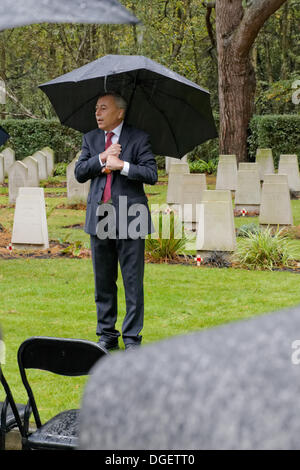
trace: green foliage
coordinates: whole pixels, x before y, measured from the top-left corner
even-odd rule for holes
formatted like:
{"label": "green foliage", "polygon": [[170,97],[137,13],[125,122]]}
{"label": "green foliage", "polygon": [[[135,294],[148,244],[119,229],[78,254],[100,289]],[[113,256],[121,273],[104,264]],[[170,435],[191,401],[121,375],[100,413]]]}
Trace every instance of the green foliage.
{"label": "green foliage", "polygon": [[[8,119],[10,120],[0,121],[0,123],[11,136],[5,145],[14,149],[16,153],[16,159],[22,159],[47,146],[53,149],[55,154],[55,162],[70,161],[74,158],[76,154],[81,148],[81,133],[61,125],[57,120],[45,120],[27,119],[23,120],[17,119]],[[5,148],[1,146],[0,150]]]}
{"label": "green foliage", "polygon": [[291,267],[294,260],[294,256],[287,236],[281,231],[278,229],[274,235],[271,228],[266,228],[268,229],[251,232],[252,231],[245,231],[245,238],[242,243],[239,244],[234,256],[234,258],[242,267],[250,269],[259,270],[266,269],[271,270],[275,268]]}
{"label": "green foliage", "polygon": [[70,255],[74,257],[80,257],[81,253],[84,248],[84,244],[79,240],[75,240],[77,241],[72,242],[66,247],[61,250],[61,254],[66,255]]}
{"label": "green foliage", "polygon": [[271,148],[273,152],[274,161],[276,168],[278,165],[280,154],[297,154],[300,158],[300,115],[294,114],[288,115],[272,115],[254,116],[250,123],[250,135],[248,139],[249,149],[249,157],[254,160],[257,148]]}
{"label": "green foliage", "polygon": [[55,165],[53,173],[54,176],[66,176],[66,173],[68,162],[60,162]]}
{"label": "green foliage", "polygon": [[250,223],[248,224],[244,224],[240,226],[237,230],[236,235],[239,237],[248,237],[250,233],[251,234],[257,234],[262,230],[260,226],[254,223]]}
{"label": "green foliage", "polygon": [[189,163],[190,171],[192,173],[199,173],[216,174],[217,170],[218,163],[218,159],[214,159],[212,160],[206,161],[199,159],[200,160],[195,160]]}
{"label": "green foliage", "polygon": [[281,79],[264,86],[261,82],[257,88],[256,107],[256,113],[265,114],[273,113],[278,114],[295,113],[296,107],[294,103],[292,98],[295,91],[293,84],[299,76],[295,73],[285,80]]}
{"label": "green foliage", "polygon": [[[185,235],[182,223],[176,216],[173,211],[167,211],[164,213],[160,211],[158,215],[157,233],[157,237],[156,239],[152,233],[145,239],[145,248],[146,256],[152,260],[156,261],[160,261],[176,259],[177,256],[184,251],[186,245],[187,239],[186,235]],[[165,222],[169,224],[169,231],[165,229]]]}

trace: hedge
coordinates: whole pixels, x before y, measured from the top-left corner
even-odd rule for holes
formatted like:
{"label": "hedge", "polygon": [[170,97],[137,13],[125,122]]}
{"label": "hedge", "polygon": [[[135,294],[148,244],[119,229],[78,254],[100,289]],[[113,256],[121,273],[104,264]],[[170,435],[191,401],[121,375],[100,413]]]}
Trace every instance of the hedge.
{"label": "hedge", "polygon": [[[12,120],[8,119],[0,121],[0,125],[4,127],[11,137],[6,144],[15,150],[17,159],[22,159],[32,154],[36,151],[46,146],[50,147],[55,151],[55,162],[70,162],[81,148],[82,137],[81,133],[61,125],[57,120],[37,120],[33,119],[19,120]],[[289,115],[271,115],[253,116],[249,128],[248,149],[249,147],[249,159],[255,160],[256,148],[272,148],[276,168],[277,167],[280,154],[296,153],[300,159],[300,114],[291,114]],[[219,151],[218,138],[209,141],[197,147],[188,154],[189,161],[202,160],[206,161],[218,159]],[[164,168],[164,157],[157,157],[158,167]],[[214,115],[217,128],[219,119],[218,115]],[[0,151],[5,147],[0,147]]]}
{"label": "hedge", "polygon": [[[70,161],[75,157],[77,152],[81,149],[82,137],[81,133],[62,125],[57,120],[44,120],[28,119],[24,120],[10,119],[0,121],[0,125],[8,132],[11,137],[5,145],[14,149],[16,154],[16,159],[21,160],[26,157],[31,155],[42,148],[48,146],[54,150],[55,154],[55,162]],[[1,146],[0,152],[5,147]]]}
{"label": "hedge", "polygon": [[271,148],[273,155],[275,167],[278,167],[279,158],[281,154],[297,154],[299,162],[300,163],[300,114],[290,114],[288,115],[270,115],[254,116],[251,121],[250,124],[248,143],[249,147],[249,155],[250,159],[255,160],[256,148]]}

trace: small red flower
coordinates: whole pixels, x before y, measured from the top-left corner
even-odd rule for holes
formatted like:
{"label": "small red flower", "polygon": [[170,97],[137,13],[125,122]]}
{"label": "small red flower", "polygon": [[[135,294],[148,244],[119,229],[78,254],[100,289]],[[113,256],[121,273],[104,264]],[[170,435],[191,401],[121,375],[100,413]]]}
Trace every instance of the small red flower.
{"label": "small red flower", "polygon": [[243,208],[241,211],[241,215],[244,216],[248,214],[248,211],[247,210]]}

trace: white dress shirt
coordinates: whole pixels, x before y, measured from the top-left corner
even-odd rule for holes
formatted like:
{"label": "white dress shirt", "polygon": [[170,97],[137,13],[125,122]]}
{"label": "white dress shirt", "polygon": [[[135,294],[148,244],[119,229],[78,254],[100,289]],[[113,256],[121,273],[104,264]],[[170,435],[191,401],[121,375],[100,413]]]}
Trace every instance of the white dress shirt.
{"label": "white dress shirt", "polygon": [[[105,142],[106,144],[107,137],[107,133],[109,132],[113,132],[114,134],[112,137],[112,144],[118,143],[119,139],[122,129],[124,121],[122,121],[121,124],[114,129],[110,131],[105,131]],[[130,166],[129,162],[125,162],[124,160],[124,166],[120,173],[121,175],[128,176],[129,170],[129,166]],[[105,162],[103,163],[99,154],[99,160],[102,167],[104,167],[105,166]]]}

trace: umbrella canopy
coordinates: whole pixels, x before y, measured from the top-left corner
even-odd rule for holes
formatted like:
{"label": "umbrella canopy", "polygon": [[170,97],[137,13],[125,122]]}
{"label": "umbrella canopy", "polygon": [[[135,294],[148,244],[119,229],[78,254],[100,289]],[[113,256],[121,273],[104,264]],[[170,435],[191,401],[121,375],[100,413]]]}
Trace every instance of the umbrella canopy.
{"label": "umbrella canopy", "polygon": [[37,0],[1,0],[0,30],[36,23],[89,23],[98,24],[105,23],[118,24],[125,23],[134,24],[140,21],[116,0]]}
{"label": "umbrella canopy", "polygon": [[217,136],[215,125],[210,104],[210,92],[158,63],[142,56],[130,56],[108,55],[53,80],[40,86],[50,100],[62,124],[85,133],[97,127],[95,116],[95,105],[100,94],[113,91],[120,93],[126,100],[128,104],[125,122],[149,133],[154,154],[180,158],[196,146],[207,140]]}
{"label": "umbrella canopy", "polygon": [[5,142],[9,139],[10,135],[0,126],[0,146],[4,145]]}

